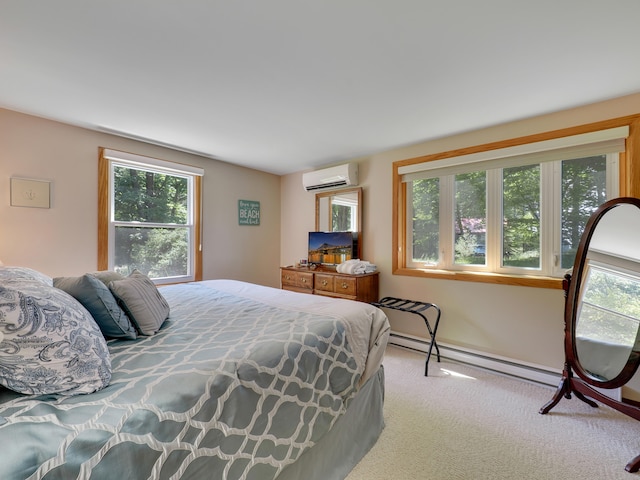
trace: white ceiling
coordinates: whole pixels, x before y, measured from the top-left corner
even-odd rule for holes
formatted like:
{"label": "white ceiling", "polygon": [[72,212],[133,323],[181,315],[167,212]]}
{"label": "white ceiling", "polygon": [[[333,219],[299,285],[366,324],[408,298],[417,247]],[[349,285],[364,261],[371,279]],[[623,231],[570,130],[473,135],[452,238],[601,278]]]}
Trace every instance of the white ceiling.
{"label": "white ceiling", "polygon": [[0,0],[0,107],[166,145],[277,174],[300,171],[430,139],[640,92],[640,0],[323,0],[58,0],[54,1]]}

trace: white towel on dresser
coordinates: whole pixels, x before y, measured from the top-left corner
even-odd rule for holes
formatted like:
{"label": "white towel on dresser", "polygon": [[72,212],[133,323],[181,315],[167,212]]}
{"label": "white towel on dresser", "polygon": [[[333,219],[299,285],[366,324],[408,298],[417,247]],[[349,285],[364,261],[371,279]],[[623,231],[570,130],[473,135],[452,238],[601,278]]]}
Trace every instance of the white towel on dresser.
{"label": "white towel on dresser", "polygon": [[338,273],[353,274],[358,274],[371,273],[377,271],[377,266],[369,262],[358,259],[351,259],[353,260],[348,260],[338,265],[336,269]]}

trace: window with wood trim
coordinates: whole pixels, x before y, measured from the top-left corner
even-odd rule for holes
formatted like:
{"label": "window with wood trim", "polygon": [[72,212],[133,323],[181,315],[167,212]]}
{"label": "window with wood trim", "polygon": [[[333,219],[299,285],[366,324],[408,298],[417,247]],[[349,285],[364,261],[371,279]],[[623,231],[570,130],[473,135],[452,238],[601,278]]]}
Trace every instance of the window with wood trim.
{"label": "window with wood trim", "polygon": [[174,283],[201,279],[200,226],[200,190],[202,169],[137,155],[101,148],[99,163],[99,209],[99,268],[113,270],[126,275],[136,269],[146,274],[157,283]]}
{"label": "window with wood trim", "polygon": [[439,154],[394,163],[394,274],[437,277],[461,280],[560,288],[563,275],[572,267],[575,253],[586,221],[596,208],[609,198],[633,194],[628,187],[633,159],[632,151],[637,139],[637,116],[616,121]]}

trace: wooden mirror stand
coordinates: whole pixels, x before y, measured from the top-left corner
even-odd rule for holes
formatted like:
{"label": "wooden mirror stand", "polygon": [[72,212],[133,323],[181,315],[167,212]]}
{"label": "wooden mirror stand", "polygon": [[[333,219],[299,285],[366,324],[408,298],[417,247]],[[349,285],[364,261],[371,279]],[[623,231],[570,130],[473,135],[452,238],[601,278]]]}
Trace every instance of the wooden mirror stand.
{"label": "wooden mirror stand", "polygon": [[[565,292],[565,335],[564,339],[565,361],[561,381],[552,399],[540,409],[540,414],[546,414],[563,398],[571,399],[572,394],[592,407],[598,407],[593,399],[640,421],[640,408],[637,403],[613,398],[604,394],[602,390],[620,388],[629,382],[640,365],[640,335],[638,306],[640,295],[640,249],[636,246],[640,235],[640,199],[630,198],[618,198],[605,203],[595,211],[587,223],[578,248],[572,274],[566,274],[563,284]],[[629,462],[625,468],[628,472],[637,472],[640,468],[640,454]]]}

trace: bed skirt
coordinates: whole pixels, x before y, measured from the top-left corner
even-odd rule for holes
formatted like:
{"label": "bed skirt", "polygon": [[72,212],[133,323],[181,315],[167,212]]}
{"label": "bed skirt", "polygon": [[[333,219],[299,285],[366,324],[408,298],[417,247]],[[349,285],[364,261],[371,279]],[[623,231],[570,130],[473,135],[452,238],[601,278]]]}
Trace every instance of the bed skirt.
{"label": "bed skirt", "polygon": [[363,385],[358,394],[352,401],[343,416],[338,419],[331,430],[316,444],[306,452],[293,464],[286,467],[277,478],[281,480],[343,480],[367,453],[376,442],[384,428],[383,406],[384,402],[384,370],[382,365],[376,373]]}

